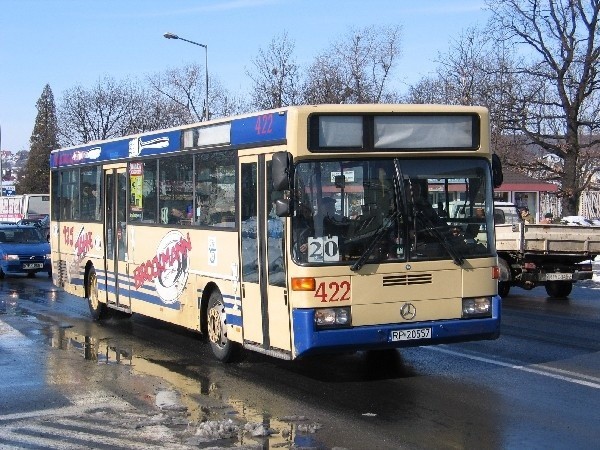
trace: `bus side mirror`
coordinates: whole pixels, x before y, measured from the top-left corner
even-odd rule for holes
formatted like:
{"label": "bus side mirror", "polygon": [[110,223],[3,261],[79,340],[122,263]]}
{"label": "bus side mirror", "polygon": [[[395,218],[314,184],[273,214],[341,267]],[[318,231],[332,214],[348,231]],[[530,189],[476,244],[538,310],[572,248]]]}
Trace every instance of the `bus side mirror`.
{"label": "bus side mirror", "polygon": [[286,217],[290,216],[291,212],[290,205],[290,200],[289,198],[285,198],[283,199],[277,199],[275,202],[275,212],[278,217]]}
{"label": "bus side mirror", "polygon": [[494,188],[498,188],[502,185],[503,181],[503,177],[502,164],[500,159],[497,154],[492,154],[492,179]]}
{"label": "bus side mirror", "polygon": [[272,160],[271,179],[272,177],[273,190],[280,191],[290,190],[292,183],[292,175],[293,167],[291,154],[288,152],[277,152],[273,154]]}

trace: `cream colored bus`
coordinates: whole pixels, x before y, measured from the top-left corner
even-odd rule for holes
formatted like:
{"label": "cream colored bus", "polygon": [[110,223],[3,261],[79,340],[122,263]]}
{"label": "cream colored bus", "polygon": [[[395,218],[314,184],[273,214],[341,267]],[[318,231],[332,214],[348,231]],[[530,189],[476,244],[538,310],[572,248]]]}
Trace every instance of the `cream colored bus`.
{"label": "cream colored bus", "polygon": [[[381,104],[296,106],[211,121],[53,151],[51,155],[51,238],[54,284],[87,300],[94,320],[137,313],[205,333],[218,360],[229,361],[242,347],[287,360],[316,353],[382,349],[497,338],[500,330],[500,299],[497,295],[498,270],[494,240],[492,189],[502,176],[489,149],[488,111],[480,107]],[[447,213],[458,200],[465,208],[459,218]]]}

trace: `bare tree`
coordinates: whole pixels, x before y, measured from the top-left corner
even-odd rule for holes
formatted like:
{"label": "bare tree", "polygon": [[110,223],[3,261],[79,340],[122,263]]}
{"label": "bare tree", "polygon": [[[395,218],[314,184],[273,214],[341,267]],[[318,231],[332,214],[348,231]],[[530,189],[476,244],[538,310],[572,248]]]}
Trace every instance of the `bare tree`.
{"label": "bare tree", "polygon": [[138,107],[134,110],[130,110],[125,118],[123,135],[139,133],[165,128],[173,127],[185,124],[189,118],[188,111],[184,109],[178,104],[167,99],[164,95],[153,89],[146,89],[140,88],[134,101]]}
{"label": "bare tree", "polygon": [[378,103],[392,97],[392,93],[386,90],[395,63],[400,54],[400,26],[376,27],[372,26],[360,29],[352,29],[346,37],[332,45],[328,50],[317,56],[309,68],[303,90],[304,101],[308,103]]}
{"label": "bare tree", "polygon": [[[203,120],[203,110],[206,97],[205,93],[206,86],[203,68],[195,64],[190,64],[182,68],[170,69],[164,72],[155,74],[148,77],[150,95],[156,105],[161,105],[163,116],[159,122],[163,126],[174,126],[198,122]],[[239,96],[230,94],[217,78],[211,76],[209,90],[209,106],[210,118],[223,117],[241,113],[247,111],[248,107]],[[170,119],[170,125],[165,124],[164,119]]]}
{"label": "bare tree", "polygon": [[272,39],[267,50],[259,49],[259,53],[252,61],[255,71],[246,70],[246,74],[252,79],[251,106],[257,109],[268,109],[297,104],[299,100],[298,86],[299,82],[299,69],[293,57],[295,45],[290,39],[285,31],[283,34]]}
{"label": "bare tree", "polygon": [[502,149],[505,144],[505,124],[511,100],[514,96],[513,91],[518,83],[511,70],[514,65],[511,52],[501,42],[491,39],[485,29],[469,28],[462,33],[458,39],[451,41],[447,52],[438,56],[437,74],[423,79],[409,89],[406,101],[412,103],[430,103],[476,105],[486,106],[491,111],[492,144],[494,148]]}
{"label": "bare tree", "polygon": [[[188,123],[199,122],[203,119],[204,105],[206,97],[206,90],[205,73],[202,67],[196,64],[189,64],[181,68],[170,69],[164,72],[153,75],[147,78],[152,89],[158,92],[166,98],[173,108],[178,109],[181,123]],[[209,112],[213,109],[209,107]]]}
{"label": "bare tree", "polygon": [[210,114],[215,117],[227,117],[247,112],[251,109],[249,104],[240,96],[231,93],[222,85],[218,79],[211,80],[211,91]]}
{"label": "bare tree", "polygon": [[590,150],[599,145],[598,132],[600,125],[600,118],[598,114],[600,95],[600,65],[599,26],[600,0],[489,0],[488,5],[493,14],[492,19],[499,37],[519,49],[523,49],[523,60],[518,63],[513,72],[519,80],[506,126],[525,137],[528,144],[533,144],[556,158],[537,159],[532,168],[561,181],[562,208],[565,215],[577,214],[580,193],[589,186],[593,177],[599,170],[598,165],[589,162]]}
{"label": "bare tree", "polygon": [[60,105],[58,116],[60,141],[64,145],[72,145],[121,136],[130,130],[131,118],[139,109],[139,96],[134,84],[128,80],[118,82],[109,77],[101,79],[89,90],[77,86],[65,92]]}

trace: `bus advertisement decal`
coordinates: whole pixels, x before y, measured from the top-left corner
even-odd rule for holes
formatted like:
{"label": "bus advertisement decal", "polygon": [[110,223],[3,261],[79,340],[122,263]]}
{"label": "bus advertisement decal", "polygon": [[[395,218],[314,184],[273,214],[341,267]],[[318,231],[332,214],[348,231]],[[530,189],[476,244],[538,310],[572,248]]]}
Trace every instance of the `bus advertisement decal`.
{"label": "bus advertisement decal", "polygon": [[185,237],[180,231],[175,230],[171,230],[162,238],[157,248],[156,256],[137,267],[134,271],[134,286],[136,290],[139,290],[145,282],[154,282],[156,291],[162,302],[168,305],[176,302],[179,298],[187,282],[189,271],[189,252],[192,248],[191,240],[189,234]]}

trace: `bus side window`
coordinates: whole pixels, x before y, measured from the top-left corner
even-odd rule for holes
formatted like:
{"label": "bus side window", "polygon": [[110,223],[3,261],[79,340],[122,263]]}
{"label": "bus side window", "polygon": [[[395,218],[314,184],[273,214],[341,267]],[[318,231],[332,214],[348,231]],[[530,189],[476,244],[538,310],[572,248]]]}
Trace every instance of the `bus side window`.
{"label": "bus side window", "polygon": [[192,223],[199,226],[209,226],[221,228],[234,228],[236,219],[236,201],[235,194],[236,168],[235,151],[221,151],[196,155],[195,191],[196,195],[196,203]]}

